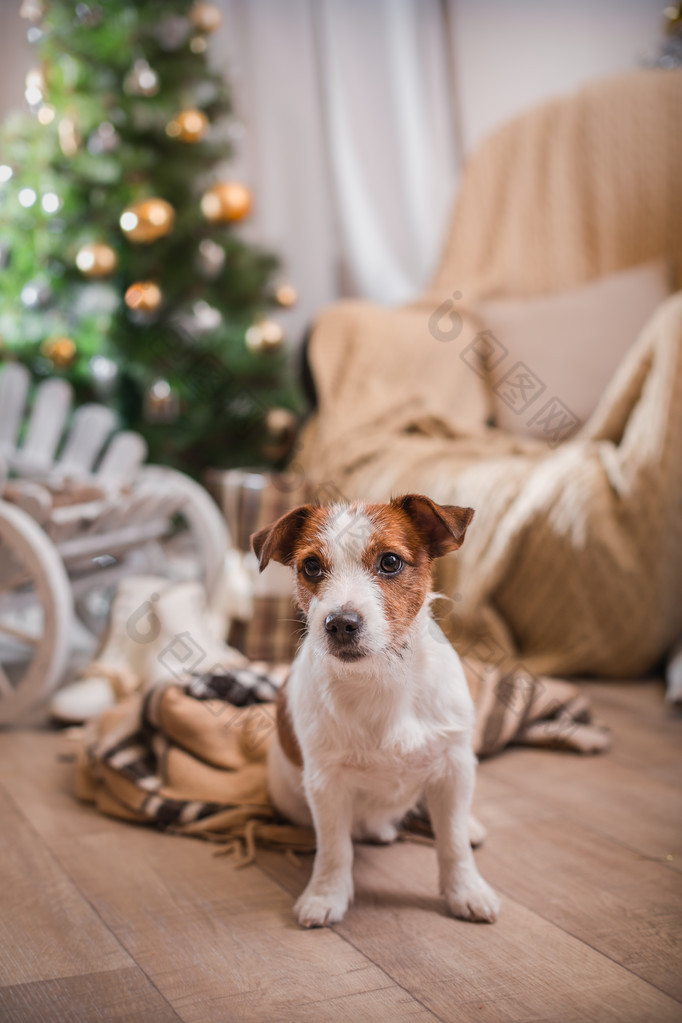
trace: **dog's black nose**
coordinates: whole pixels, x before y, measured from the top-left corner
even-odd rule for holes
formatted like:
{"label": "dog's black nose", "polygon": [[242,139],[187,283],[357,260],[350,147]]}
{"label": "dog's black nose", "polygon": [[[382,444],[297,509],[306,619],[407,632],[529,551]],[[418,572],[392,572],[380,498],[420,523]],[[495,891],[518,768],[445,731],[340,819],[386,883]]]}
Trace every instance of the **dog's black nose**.
{"label": "dog's black nose", "polygon": [[328,614],[325,619],[325,628],[328,633],[335,634],[335,638],[341,640],[353,638],[360,628],[363,621],[362,617],[358,612],[352,611],[340,611]]}

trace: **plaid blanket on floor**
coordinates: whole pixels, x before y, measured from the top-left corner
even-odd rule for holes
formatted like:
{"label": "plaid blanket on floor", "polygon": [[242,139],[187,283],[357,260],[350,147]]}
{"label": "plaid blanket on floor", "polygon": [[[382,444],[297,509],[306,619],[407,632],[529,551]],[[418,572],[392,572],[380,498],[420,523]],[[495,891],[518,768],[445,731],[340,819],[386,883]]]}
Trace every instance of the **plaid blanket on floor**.
{"label": "plaid blanket on floor", "polygon": [[[86,727],[81,737],[74,785],[78,797],[92,803],[103,813],[134,822],[150,824],[167,831],[229,844],[245,864],[252,860],[257,843],[294,852],[314,849],[314,832],[292,826],[278,816],[267,798],[266,761],[268,745],[276,727],[274,695],[287,670],[256,667],[218,675],[201,676],[154,688],[144,696],[133,694]],[[556,679],[535,678],[521,669],[506,674],[473,661],[463,662],[477,710],[474,744],[478,756],[489,756],[514,743],[591,753],[607,750],[610,738],[605,728],[590,723],[589,703],[574,684]],[[418,839],[424,832],[424,821],[413,818],[404,826]]]}

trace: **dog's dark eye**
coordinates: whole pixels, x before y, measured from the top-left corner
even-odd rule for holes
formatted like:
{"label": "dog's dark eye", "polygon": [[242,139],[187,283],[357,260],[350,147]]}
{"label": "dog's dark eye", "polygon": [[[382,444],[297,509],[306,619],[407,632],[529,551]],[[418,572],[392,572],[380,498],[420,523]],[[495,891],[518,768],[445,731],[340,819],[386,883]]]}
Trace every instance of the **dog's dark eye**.
{"label": "dog's dark eye", "polygon": [[400,557],[393,553],[387,553],[382,556],[379,566],[382,572],[388,574],[394,574],[402,568],[403,563]]}
{"label": "dog's dark eye", "polygon": [[319,579],[323,573],[323,568],[318,558],[314,557],[307,557],[303,563],[303,571],[306,576],[311,579]]}

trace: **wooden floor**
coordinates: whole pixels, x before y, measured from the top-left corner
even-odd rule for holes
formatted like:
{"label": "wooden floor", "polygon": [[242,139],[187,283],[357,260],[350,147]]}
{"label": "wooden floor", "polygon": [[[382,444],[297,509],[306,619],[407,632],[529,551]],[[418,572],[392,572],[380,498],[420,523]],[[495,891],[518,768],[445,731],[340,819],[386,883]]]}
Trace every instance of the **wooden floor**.
{"label": "wooden floor", "polygon": [[519,749],[480,765],[476,811],[489,828],[489,838],[477,856],[483,874],[502,894],[502,915],[496,926],[469,924],[447,918],[436,895],[435,851],[425,846],[357,847],[356,903],[341,926],[305,933],[293,923],[291,908],[310,871],[309,857],[298,868],[278,853],[261,853],[257,865],[240,871],[201,841],[171,837],[104,818],[71,798],[67,739],[54,732],[28,731],[0,734],[0,1020],[93,1023],[100,1021],[351,1021],[622,1021],[662,1023],[682,1019],[681,919],[682,893],[682,721],[664,706],[662,684],[588,684],[598,717],[613,728],[613,753],[595,758]]}

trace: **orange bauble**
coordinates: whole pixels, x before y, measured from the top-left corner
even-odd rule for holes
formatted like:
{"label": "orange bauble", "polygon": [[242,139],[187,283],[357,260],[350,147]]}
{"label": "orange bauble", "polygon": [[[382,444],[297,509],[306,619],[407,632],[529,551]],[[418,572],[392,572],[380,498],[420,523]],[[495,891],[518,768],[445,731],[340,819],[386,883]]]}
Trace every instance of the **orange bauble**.
{"label": "orange bauble", "polygon": [[248,187],[239,182],[223,182],[215,185],[206,192],[201,200],[201,208],[204,215],[210,222],[229,222],[242,220],[248,216],[252,207],[252,196]]}
{"label": "orange bauble", "polygon": [[59,368],[68,368],[74,361],[76,354],[76,346],[74,342],[70,337],[64,336],[60,336],[46,340],[41,347],[42,352]]}
{"label": "orange bauble", "polygon": [[220,9],[213,4],[206,2],[199,2],[194,4],[190,12],[190,21],[196,30],[206,33],[212,33],[219,27],[222,21],[222,15]]}
{"label": "orange bauble", "polygon": [[280,461],[286,458],[290,452],[298,430],[299,421],[296,415],[289,410],[284,408],[275,407],[268,410],[265,417],[265,427],[266,435],[263,450],[265,455],[275,461]]}
{"label": "orange bauble", "polygon": [[120,225],[123,232],[130,241],[140,244],[148,244],[170,233],[173,227],[175,216],[175,212],[172,206],[163,199],[151,198],[137,202],[126,208],[120,219]]}
{"label": "orange bauble", "polygon": [[125,297],[125,303],[128,308],[134,311],[146,313],[152,313],[158,311],[162,300],[162,293],[160,287],[154,282],[144,281],[134,283],[126,290]]}
{"label": "orange bauble", "polygon": [[116,270],[118,263],[118,255],[112,247],[103,243],[87,243],[78,250],[75,261],[77,267],[85,277],[96,278],[109,276]]}
{"label": "orange bauble", "polygon": [[205,136],[210,123],[204,113],[197,109],[188,109],[179,113],[173,120],[169,121],[166,127],[166,132],[169,137],[178,139],[185,142],[192,143],[198,142]]}
{"label": "orange bauble", "polygon": [[247,347],[250,351],[256,354],[268,353],[278,350],[283,343],[285,335],[282,326],[275,321],[268,319],[262,319],[251,326],[246,332],[245,339]]}
{"label": "orange bauble", "polygon": [[275,300],[280,307],[289,308],[295,305],[298,299],[298,294],[296,289],[289,283],[285,283],[278,285],[275,291]]}

